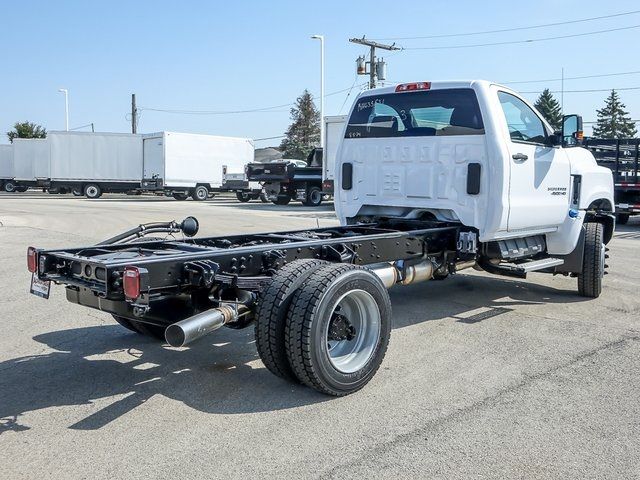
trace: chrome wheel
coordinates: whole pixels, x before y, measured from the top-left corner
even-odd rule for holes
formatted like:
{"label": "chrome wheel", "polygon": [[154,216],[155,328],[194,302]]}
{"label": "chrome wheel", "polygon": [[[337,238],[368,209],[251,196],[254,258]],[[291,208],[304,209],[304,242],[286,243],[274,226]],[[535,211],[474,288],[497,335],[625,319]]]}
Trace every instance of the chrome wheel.
{"label": "chrome wheel", "polygon": [[330,362],[335,369],[344,373],[352,373],[361,370],[372,357],[380,336],[381,328],[381,315],[376,301],[371,294],[363,290],[352,290],[342,296],[335,304],[325,332],[327,353]]}

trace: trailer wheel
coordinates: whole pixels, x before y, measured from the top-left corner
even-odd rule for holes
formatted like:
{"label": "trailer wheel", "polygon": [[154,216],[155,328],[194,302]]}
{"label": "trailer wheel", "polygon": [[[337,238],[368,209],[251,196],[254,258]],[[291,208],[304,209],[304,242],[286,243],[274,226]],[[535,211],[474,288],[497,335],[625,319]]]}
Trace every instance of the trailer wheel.
{"label": "trailer wheel", "polygon": [[605,268],[606,250],[604,242],[603,225],[599,223],[589,222],[585,224],[585,238],[583,264],[582,272],[578,276],[578,290],[580,295],[585,297],[596,298],[600,295],[602,288],[602,280],[605,273]]}
{"label": "trailer wheel", "polygon": [[5,192],[12,193],[14,193],[16,190],[16,186],[13,182],[9,181],[8,181],[4,184],[4,188]]}
{"label": "trailer wheel", "polygon": [[287,205],[291,202],[291,197],[288,195],[278,195],[277,198],[272,202],[276,205]]}
{"label": "trailer wheel", "polygon": [[95,199],[99,198],[102,194],[102,192],[98,184],[89,184],[84,187],[84,194],[87,198],[91,199]]}
{"label": "trailer wheel", "polygon": [[165,328],[155,325],[148,324],[133,320],[127,319],[127,318],[115,315],[111,315],[117,323],[131,331],[143,335],[158,339],[159,340],[164,340]]}
{"label": "trailer wheel", "polygon": [[200,185],[195,188],[192,195],[192,198],[197,201],[203,201],[207,199],[209,195],[209,193],[208,189],[204,186]]}
{"label": "trailer wheel", "polygon": [[297,380],[288,362],[285,344],[285,332],[287,313],[294,293],[312,273],[328,263],[320,260],[304,259],[294,261],[286,265],[275,273],[268,284],[259,294],[255,328],[256,345],[260,358],[268,369],[276,375],[282,378],[293,381]]}
{"label": "trailer wheel", "polygon": [[245,192],[239,191],[237,193],[236,191],[236,196],[237,200],[243,203],[249,202],[252,198],[251,194]]}
{"label": "trailer wheel", "polygon": [[172,192],[172,197],[176,200],[183,201],[188,199],[188,194],[181,192]]}
{"label": "trailer wheel", "polygon": [[616,222],[621,225],[625,225],[628,223],[630,216],[629,214],[622,214],[622,213],[616,215]]}
{"label": "trailer wheel", "polygon": [[287,317],[286,336],[287,355],[294,373],[301,382],[323,393],[336,396],[343,396],[359,390],[371,380],[381,364],[387,349],[391,328],[391,302],[387,291],[378,277],[370,271],[359,266],[330,264],[315,271],[313,275],[295,294]]}
{"label": "trailer wheel", "polygon": [[305,201],[302,203],[306,206],[318,207],[322,203],[323,197],[322,193],[320,188],[316,186],[312,186],[307,189]]}

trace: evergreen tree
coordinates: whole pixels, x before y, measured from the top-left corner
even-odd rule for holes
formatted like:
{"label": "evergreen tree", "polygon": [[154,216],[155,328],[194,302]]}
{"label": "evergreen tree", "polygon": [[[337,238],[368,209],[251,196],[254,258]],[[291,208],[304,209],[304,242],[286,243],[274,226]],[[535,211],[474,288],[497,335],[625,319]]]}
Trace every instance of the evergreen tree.
{"label": "evergreen tree", "polygon": [[625,106],[620,100],[618,93],[613,89],[605,101],[605,106],[601,109],[597,110],[597,123],[593,130],[593,136],[597,138],[608,139],[630,138],[635,136],[637,132],[635,125],[631,120]]}
{"label": "evergreen tree", "polygon": [[313,148],[319,145],[320,135],[320,115],[313,102],[311,94],[305,89],[301,96],[296,99],[295,106],[291,108],[291,118],[292,122],[285,133],[286,137],[282,142],[280,146],[284,153],[284,158],[289,158],[306,159]]}
{"label": "evergreen tree", "polygon": [[561,129],[562,125],[562,113],[560,104],[553,96],[547,87],[542,93],[534,104],[535,108],[539,111],[552,127],[555,131]]}
{"label": "evergreen tree", "polygon": [[41,126],[31,122],[26,121],[24,122],[16,122],[12,130],[6,133],[11,143],[12,143],[14,138],[45,138],[47,133],[45,129]]}

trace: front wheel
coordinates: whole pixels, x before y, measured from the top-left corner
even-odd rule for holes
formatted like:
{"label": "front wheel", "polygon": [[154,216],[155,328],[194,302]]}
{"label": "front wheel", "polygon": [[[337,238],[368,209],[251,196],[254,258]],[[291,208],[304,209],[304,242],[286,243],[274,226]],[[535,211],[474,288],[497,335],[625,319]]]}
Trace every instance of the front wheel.
{"label": "front wheel", "polygon": [[291,197],[287,195],[278,195],[277,198],[272,202],[276,205],[287,205],[291,202]]}
{"label": "front wheel", "polygon": [[301,382],[323,393],[335,396],[343,396],[354,392],[365,386],[377,372],[386,353],[391,331],[391,302],[387,291],[378,277],[369,270],[352,265],[341,265],[331,264],[317,270],[295,294],[287,316],[286,335],[287,356],[293,372]]}
{"label": "front wheel", "polygon": [[236,191],[236,196],[237,200],[243,203],[245,203],[249,202],[252,198],[251,194],[246,192],[238,191],[237,193]]}
{"label": "front wheel", "polygon": [[616,215],[616,222],[621,225],[625,225],[628,223],[630,216],[629,214],[623,214],[621,213]]}
{"label": "front wheel", "polygon": [[4,184],[4,188],[5,192],[12,193],[14,193],[16,190],[16,186],[13,182],[9,181]]}
{"label": "front wheel", "polygon": [[601,294],[602,288],[602,281],[605,271],[606,248],[604,242],[604,232],[603,225],[599,223],[589,222],[585,224],[585,237],[582,272],[578,274],[578,291],[581,296],[596,298]]}
{"label": "front wheel", "polygon": [[95,199],[99,198],[102,194],[102,192],[100,188],[97,184],[90,184],[85,186],[84,191],[85,196],[90,199]]}
{"label": "front wheel", "polygon": [[203,201],[207,199],[209,195],[209,191],[208,191],[207,187],[200,185],[202,186],[197,186],[194,190],[192,196],[193,199],[197,201]]}

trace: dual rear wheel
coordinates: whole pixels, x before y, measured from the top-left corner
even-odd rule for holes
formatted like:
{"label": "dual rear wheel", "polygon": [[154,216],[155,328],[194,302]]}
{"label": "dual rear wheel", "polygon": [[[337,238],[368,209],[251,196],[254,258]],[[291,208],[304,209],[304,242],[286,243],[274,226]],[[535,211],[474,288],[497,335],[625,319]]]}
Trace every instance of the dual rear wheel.
{"label": "dual rear wheel", "polygon": [[256,343],[259,355],[269,370],[282,378],[300,382],[325,394],[341,396],[360,390],[375,375],[385,355],[391,331],[391,304],[387,291],[376,275],[366,269],[351,265],[331,264],[317,260],[298,260],[287,265],[277,272],[260,296],[256,324]]}

